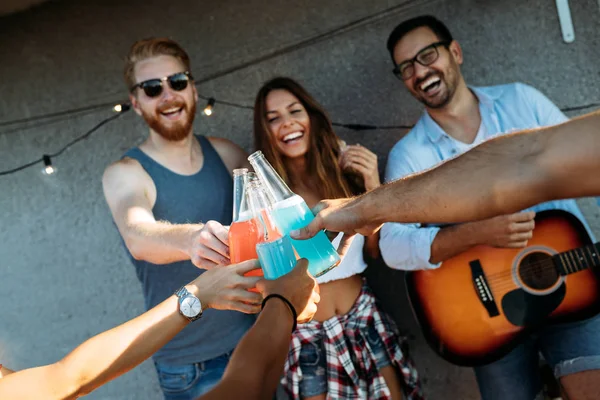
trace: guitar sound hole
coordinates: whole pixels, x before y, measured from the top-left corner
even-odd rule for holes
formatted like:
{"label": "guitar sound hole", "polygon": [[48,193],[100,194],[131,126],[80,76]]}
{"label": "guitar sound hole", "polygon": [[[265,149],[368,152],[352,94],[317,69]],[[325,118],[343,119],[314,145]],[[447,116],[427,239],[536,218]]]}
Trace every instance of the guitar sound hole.
{"label": "guitar sound hole", "polygon": [[519,276],[524,285],[536,290],[542,290],[550,288],[559,280],[559,274],[552,261],[550,255],[543,253],[531,253],[524,258],[519,266]]}

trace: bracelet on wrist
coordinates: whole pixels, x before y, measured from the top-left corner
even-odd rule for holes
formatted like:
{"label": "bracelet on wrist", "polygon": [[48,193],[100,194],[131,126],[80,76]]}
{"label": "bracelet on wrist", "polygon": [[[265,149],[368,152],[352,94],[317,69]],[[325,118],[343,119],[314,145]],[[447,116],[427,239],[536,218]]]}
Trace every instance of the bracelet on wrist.
{"label": "bracelet on wrist", "polygon": [[261,310],[265,308],[266,303],[269,299],[276,298],[278,298],[284,302],[288,307],[292,313],[293,318],[293,322],[292,333],[296,330],[297,324],[297,313],[294,307],[289,300],[288,300],[283,296],[279,294],[271,294],[269,295],[263,299],[261,306]]}

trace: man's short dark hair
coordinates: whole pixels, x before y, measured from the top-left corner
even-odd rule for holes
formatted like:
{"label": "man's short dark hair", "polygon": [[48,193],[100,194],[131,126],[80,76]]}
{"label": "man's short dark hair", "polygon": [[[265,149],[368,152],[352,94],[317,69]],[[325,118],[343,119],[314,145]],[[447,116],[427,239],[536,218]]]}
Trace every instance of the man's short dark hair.
{"label": "man's short dark hair", "polygon": [[389,36],[387,42],[387,48],[393,61],[394,60],[393,55],[394,49],[397,43],[408,33],[417,28],[425,26],[432,30],[436,35],[440,41],[444,41],[451,42],[453,39],[449,30],[446,25],[433,16],[427,15],[420,16],[404,21],[395,27]]}

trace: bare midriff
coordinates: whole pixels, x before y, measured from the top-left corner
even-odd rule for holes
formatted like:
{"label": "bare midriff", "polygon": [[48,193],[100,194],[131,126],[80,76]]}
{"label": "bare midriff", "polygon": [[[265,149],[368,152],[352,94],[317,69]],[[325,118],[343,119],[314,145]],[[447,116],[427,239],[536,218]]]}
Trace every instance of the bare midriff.
{"label": "bare midriff", "polygon": [[360,275],[354,275],[347,278],[319,284],[320,294],[321,299],[318,305],[318,309],[314,316],[314,320],[322,322],[331,318],[337,315],[342,315],[346,314],[350,311],[361,291],[363,282]]}

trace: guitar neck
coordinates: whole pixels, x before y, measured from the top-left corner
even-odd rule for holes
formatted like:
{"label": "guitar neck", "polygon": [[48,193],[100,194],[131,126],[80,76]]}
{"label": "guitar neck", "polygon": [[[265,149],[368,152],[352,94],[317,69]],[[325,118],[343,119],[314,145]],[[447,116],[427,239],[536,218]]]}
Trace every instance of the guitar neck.
{"label": "guitar neck", "polygon": [[587,269],[600,268],[600,242],[557,254],[552,257],[559,273],[564,276]]}

